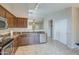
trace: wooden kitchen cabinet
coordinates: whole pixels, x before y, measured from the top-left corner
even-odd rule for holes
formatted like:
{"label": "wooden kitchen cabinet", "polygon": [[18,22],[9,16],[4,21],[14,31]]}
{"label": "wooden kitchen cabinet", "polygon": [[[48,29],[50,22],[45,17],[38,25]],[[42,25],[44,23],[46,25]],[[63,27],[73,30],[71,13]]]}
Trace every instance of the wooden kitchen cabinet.
{"label": "wooden kitchen cabinet", "polygon": [[27,28],[27,18],[21,18],[17,17],[15,21],[15,27],[20,28]]}
{"label": "wooden kitchen cabinet", "polygon": [[17,16],[15,16],[2,6],[0,4],[0,16],[3,17],[7,18],[8,26],[10,28],[27,28],[27,18],[15,17]]}
{"label": "wooden kitchen cabinet", "polygon": [[20,37],[19,35],[18,41],[19,43],[18,44],[19,46],[28,45],[29,42],[27,38],[27,35],[21,35]]}
{"label": "wooden kitchen cabinet", "polygon": [[19,42],[19,46],[28,45],[35,44],[39,44],[40,42],[40,40],[39,33],[30,33],[32,32],[23,34],[19,37],[19,41],[17,42]]}
{"label": "wooden kitchen cabinet", "polygon": [[2,17],[6,17],[6,12],[4,8],[0,5],[0,16]]}
{"label": "wooden kitchen cabinet", "polygon": [[8,26],[9,28],[14,27],[14,22],[15,16],[12,14],[10,12],[0,5],[0,16],[6,18],[7,18]]}
{"label": "wooden kitchen cabinet", "polygon": [[18,37],[15,37],[13,43],[13,53],[14,55],[18,47]]}
{"label": "wooden kitchen cabinet", "polygon": [[7,12],[6,11],[6,16],[8,24],[9,29],[10,28],[14,27],[14,16],[11,14]]}
{"label": "wooden kitchen cabinet", "polygon": [[28,33],[29,34],[28,38],[29,42],[29,44],[39,44],[40,42],[40,34],[36,32],[34,32],[30,33],[32,32]]}

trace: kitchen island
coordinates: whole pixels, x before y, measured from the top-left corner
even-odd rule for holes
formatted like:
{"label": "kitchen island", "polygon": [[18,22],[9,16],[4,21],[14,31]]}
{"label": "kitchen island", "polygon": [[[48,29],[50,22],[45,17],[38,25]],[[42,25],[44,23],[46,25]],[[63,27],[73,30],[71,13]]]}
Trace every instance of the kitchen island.
{"label": "kitchen island", "polygon": [[42,31],[37,32],[33,31],[34,32],[21,32],[22,35],[19,37],[19,45],[21,46],[22,45],[26,45],[37,44],[46,43],[47,41],[47,36],[45,32],[40,32]]}

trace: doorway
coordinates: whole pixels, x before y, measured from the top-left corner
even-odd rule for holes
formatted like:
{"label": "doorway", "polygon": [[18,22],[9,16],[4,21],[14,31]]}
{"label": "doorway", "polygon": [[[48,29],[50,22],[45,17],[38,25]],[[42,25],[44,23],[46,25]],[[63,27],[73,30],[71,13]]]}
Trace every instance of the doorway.
{"label": "doorway", "polygon": [[49,27],[50,29],[49,28],[50,34],[50,39],[52,42],[53,38],[53,20],[51,20],[53,19],[49,20]]}

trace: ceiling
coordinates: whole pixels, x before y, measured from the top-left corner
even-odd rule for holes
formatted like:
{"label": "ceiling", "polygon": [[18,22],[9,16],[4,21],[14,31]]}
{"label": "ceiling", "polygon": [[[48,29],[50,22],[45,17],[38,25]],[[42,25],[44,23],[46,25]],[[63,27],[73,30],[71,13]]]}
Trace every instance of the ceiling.
{"label": "ceiling", "polygon": [[[34,10],[37,4],[38,3],[2,3],[0,4],[4,7],[16,16],[19,17],[27,17],[29,12],[27,11],[31,10]],[[52,11],[52,13],[58,11],[58,10],[62,10],[62,9],[70,7],[75,6],[79,7],[79,4],[75,4],[67,3],[40,3],[37,10],[36,10],[39,14],[39,15],[43,16],[51,13]]]}

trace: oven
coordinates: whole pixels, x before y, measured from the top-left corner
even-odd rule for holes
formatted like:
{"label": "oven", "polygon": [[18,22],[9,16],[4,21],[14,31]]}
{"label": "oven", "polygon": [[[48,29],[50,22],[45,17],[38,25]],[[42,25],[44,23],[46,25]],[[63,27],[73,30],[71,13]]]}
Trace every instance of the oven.
{"label": "oven", "polygon": [[3,47],[2,51],[2,55],[11,55],[12,53],[12,42],[10,42],[10,43]]}
{"label": "oven", "polygon": [[13,40],[8,41],[5,45],[4,43],[4,46],[2,48],[1,54],[4,55],[12,55],[12,51],[13,45]]}

